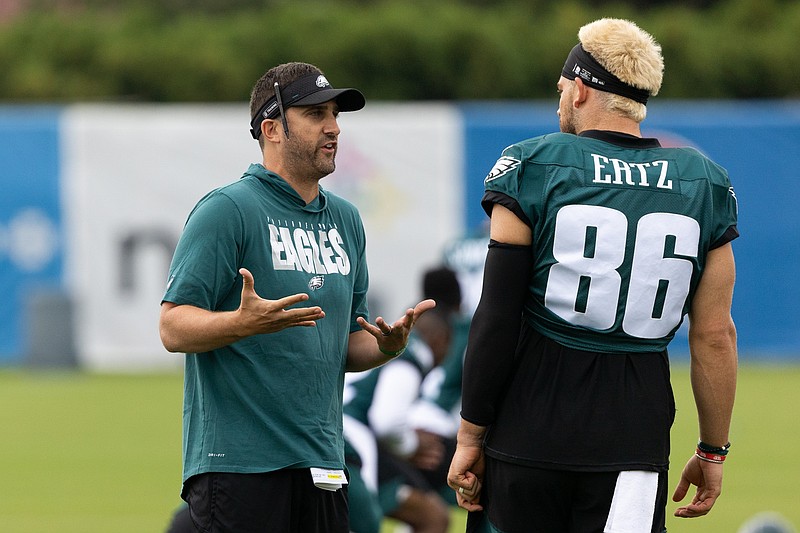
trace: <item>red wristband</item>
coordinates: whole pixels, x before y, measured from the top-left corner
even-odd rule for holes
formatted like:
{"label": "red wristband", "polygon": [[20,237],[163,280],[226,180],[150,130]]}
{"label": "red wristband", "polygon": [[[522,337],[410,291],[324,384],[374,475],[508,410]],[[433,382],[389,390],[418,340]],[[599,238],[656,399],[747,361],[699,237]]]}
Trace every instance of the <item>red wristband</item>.
{"label": "red wristband", "polygon": [[726,459],[726,455],[716,453],[712,453],[701,450],[698,446],[695,453],[698,458],[705,461],[714,463],[718,464],[722,464]]}

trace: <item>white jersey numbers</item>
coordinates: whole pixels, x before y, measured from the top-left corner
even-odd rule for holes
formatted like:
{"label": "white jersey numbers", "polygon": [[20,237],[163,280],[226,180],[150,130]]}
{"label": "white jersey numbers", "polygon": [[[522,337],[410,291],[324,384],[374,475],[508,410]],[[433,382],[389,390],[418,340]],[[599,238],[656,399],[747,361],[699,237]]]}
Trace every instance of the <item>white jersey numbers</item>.
{"label": "white jersey numbers", "polygon": [[569,323],[603,330],[611,328],[615,323],[617,306],[622,280],[616,269],[623,264],[625,252],[627,219],[623,213],[611,208],[596,206],[571,205],[563,208],[557,213],[553,249],[553,254],[557,263],[551,267],[545,295],[545,306]]}
{"label": "white jersey numbers", "polygon": [[[545,295],[545,307],[569,323],[600,330],[613,328],[621,311],[623,332],[634,337],[654,339],[665,336],[679,324],[690,287],[694,264],[688,259],[697,257],[700,234],[699,223],[688,216],[670,213],[649,213],[637,221],[635,239],[632,249],[627,246],[628,219],[622,212],[608,207],[581,205],[569,205],[560,209],[556,217],[553,247],[554,263],[550,268]],[[625,261],[627,253],[632,253],[630,276],[626,288],[619,270]]]}
{"label": "white jersey numbers", "polygon": [[668,242],[674,246],[674,255],[695,258],[698,254],[700,228],[697,221],[686,216],[668,213],[651,213],[642,217],[638,223],[627,301],[623,323],[623,330],[630,335],[643,338],[657,338],[667,335],[680,321],[684,304],[689,293],[693,267],[689,260],[676,257],[664,257]]}

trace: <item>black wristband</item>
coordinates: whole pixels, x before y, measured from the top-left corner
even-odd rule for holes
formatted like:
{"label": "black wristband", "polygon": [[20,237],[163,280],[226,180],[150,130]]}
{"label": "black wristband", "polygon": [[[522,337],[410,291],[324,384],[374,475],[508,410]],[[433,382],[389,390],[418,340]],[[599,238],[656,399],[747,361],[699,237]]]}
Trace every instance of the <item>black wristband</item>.
{"label": "black wristband", "polygon": [[698,441],[697,448],[701,451],[710,454],[715,454],[723,456],[727,455],[731,444],[730,442],[721,447],[712,446],[702,441]]}

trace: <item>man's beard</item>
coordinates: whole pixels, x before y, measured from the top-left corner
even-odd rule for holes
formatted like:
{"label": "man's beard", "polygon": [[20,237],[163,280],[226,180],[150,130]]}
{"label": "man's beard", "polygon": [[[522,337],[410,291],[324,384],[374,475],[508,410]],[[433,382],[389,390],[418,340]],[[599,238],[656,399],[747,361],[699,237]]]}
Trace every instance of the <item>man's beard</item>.
{"label": "man's beard", "polygon": [[290,168],[300,172],[310,178],[320,179],[332,173],[335,169],[335,154],[331,158],[322,155],[317,144],[298,141],[291,136],[286,142],[286,157]]}
{"label": "man's beard", "polygon": [[574,116],[571,110],[564,113],[563,111],[559,116],[559,124],[561,132],[566,133],[576,134],[577,130],[576,129],[574,120]]}

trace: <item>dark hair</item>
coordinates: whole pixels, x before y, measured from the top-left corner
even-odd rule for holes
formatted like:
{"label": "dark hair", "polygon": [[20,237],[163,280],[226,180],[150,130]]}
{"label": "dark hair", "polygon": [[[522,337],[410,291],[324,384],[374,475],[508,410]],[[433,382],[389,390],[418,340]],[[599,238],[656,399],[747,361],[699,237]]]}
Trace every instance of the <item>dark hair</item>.
{"label": "dark hair", "polygon": [[437,306],[441,306],[449,311],[458,311],[461,304],[462,297],[460,285],[455,271],[447,267],[442,266],[430,269],[425,272],[423,276],[422,284],[423,298],[433,298],[437,302]]}
{"label": "dark hair", "polygon": [[[299,62],[291,62],[276,66],[268,70],[255,84],[251,92],[250,103],[250,117],[252,118],[267,101],[275,95],[274,84],[277,81],[280,87],[285,87],[299,78],[312,74],[323,74],[319,68],[311,64]],[[263,144],[263,139],[259,137],[259,144]]]}

